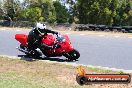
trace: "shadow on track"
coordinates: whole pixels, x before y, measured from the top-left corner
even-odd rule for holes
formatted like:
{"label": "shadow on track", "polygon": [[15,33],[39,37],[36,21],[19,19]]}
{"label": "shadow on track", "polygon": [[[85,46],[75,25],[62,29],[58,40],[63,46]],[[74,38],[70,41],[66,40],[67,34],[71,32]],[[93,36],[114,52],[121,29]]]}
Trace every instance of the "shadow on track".
{"label": "shadow on track", "polygon": [[18,57],[21,57],[21,60],[24,60],[32,62],[32,61],[43,60],[55,61],[60,62],[75,62],[73,61],[69,61],[66,59],[61,59],[57,57],[51,57],[53,58],[49,57],[45,57],[41,58],[42,57],[39,58],[29,57],[25,55],[18,55]]}

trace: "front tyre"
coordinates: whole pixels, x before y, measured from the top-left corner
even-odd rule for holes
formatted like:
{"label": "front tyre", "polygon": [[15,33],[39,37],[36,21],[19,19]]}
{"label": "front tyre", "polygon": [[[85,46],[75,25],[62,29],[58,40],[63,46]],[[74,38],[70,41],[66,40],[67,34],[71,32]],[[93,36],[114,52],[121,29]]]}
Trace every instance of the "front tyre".
{"label": "front tyre", "polygon": [[77,59],[81,56],[80,55],[79,51],[75,50],[73,50],[68,53],[69,55],[68,60],[71,60],[69,61],[74,60],[79,60]]}

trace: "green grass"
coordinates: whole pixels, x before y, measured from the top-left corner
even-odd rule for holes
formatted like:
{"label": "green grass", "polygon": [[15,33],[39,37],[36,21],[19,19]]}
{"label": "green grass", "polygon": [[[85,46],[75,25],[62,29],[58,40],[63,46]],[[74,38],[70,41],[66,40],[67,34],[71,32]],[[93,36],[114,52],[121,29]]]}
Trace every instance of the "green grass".
{"label": "green grass", "polygon": [[[8,57],[0,57],[0,88],[95,88],[93,85],[81,86],[76,83],[76,67],[74,66],[68,65],[64,65],[56,63],[50,63],[39,61],[35,61],[31,62],[23,60],[7,58]],[[116,72],[109,70],[104,70],[96,68],[92,68],[86,67],[83,66],[84,69],[86,69],[86,72],[89,73],[123,73],[121,72]]]}

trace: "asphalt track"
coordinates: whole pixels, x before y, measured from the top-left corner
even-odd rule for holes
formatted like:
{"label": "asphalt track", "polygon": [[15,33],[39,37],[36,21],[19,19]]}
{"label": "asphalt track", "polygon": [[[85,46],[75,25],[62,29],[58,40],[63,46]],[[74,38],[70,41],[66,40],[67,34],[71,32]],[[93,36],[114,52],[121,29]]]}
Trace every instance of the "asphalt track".
{"label": "asphalt track", "polygon": [[[80,52],[81,56],[79,59],[79,61],[73,63],[77,63],[87,65],[100,66],[114,68],[129,70],[132,70],[132,40],[131,38],[127,38],[119,37],[118,38],[110,36],[99,36],[89,35],[79,34],[81,35],[74,34],[70,34],[69,32],[69,36],[71,40],[74,47]],[[24,55],[24,54],[15,49],[19,44],[14,38],[15,34],[19,33],[23,33],[28,34],[28,31],[24,31],[6,30],[0,30],[0,55],[4,55],[17,56]],[[60,59],[65,59],[65,57],[60,57]]]}

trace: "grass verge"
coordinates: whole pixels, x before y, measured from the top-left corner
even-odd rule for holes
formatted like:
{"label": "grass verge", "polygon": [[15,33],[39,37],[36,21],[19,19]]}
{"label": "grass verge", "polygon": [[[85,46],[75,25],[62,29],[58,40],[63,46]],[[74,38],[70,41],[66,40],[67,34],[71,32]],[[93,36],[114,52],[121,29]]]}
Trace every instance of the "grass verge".
{"label": "grass verge", "polygon": [[[17,59],[13,59],[6,57],[0,57],[0,88],[132,88],[132,84],[130,82],[129,86],[128,84],[94,84],[81,86],[76,83],[76,68],[75,66],[59,64],[60,63],[50,63],[43,61],[28,61]],[[108,70],[104,70],[96,68],[87,67],[83,67],[86,71],[88,73],[115,73],[117,74],[121,72],[119,72]]]}

